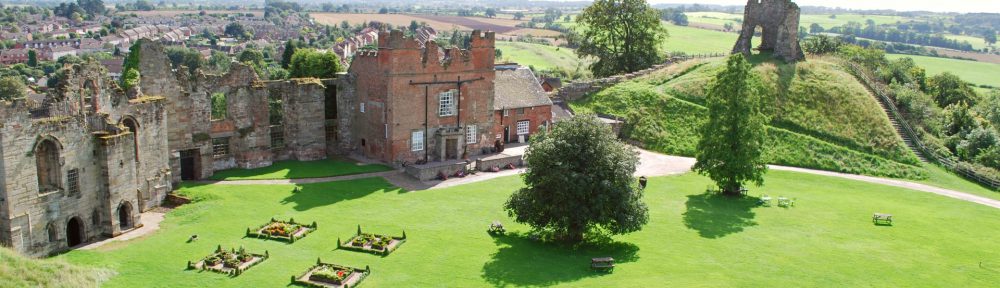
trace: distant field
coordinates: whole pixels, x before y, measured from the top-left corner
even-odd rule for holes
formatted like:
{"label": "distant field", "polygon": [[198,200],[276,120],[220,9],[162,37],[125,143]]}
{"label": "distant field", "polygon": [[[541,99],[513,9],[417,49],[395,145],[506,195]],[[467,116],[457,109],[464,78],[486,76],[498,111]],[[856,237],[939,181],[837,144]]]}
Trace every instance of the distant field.
{"label": "distant field", "polygon": [[[669,52],[683,52],[689,54],[722,53],[727,53],[731,51],[739,35],[735,33],[725,32],[674,25],[664,22],[664,24],[670,35],[666,42],[662,47]],[[760,42],[757,36],[754,40],[755,45]]]}
{"label": "distant field", "polygon": [[972,45],[974,49],[980,50],[987,47],[984,38],[980,37],[966,35],[962,35],[944,34],[945,38],[960,41],[964,41],[968,42]]}
{"label": "distant field", "polygon": [[508,19],[494,19],[479,17],[442,16],[428,15],[394,14],[365,14],[343,13],[312,13],[310,14],[318,23],[329,25],[337,25],[345,20],[352,24],[375,21],[386,23],[396,26],[408,26],[412,21],[425,22],[437,31],[449,31],[453,29],[457,29],[465,31],[478,29],[485,31],[493,31],[505,35],[531,35],[535,37],[555,37],[561,33],[555,31],[540,29],[531,29],[515,27],[518,23],[525,21]]}
{"label": "distant field", "polygon": [[[135,14],[142,17],[156,16],[169,17],[173,17],[181,15],[190,14],[197,14],[201,12],[201,10],[155,10],[151,11],[123,11],[118,14]],[[242,14],[251,13],[257,16],[263,16],[263,11],[255,10],[240,10],[236,11],[224,10],[204,10],[208,14],[223,14],[244,13]]]}
{"label": "distant field", "polygon": [[960,77],[964,80],[979,85],[990,85],[996,87],[1000,87],[1000,64],[946,58],[892,54],[886,55],[890,59],[895,59],[907,57],[913,58],[918,65],[926,69],[928,76],[935,75],[945,72],[950,72]]}
{"label": "distant field", "polygon": [[718,12],[690,12],[686,14],[690,23],[696,23],[710,24],[715,25],[722,26],[728,23],[733,23],[734,27],[740,27],[743,15]]}
{"label": "distant field", "polygon": [[[878,24],[890,24],[908,20],[906,17],[898,16],[864,15],[856,14],[839,14],[834,18],[830,18],[829,14],[812,14],[808,15],[802,15],[800,19],[800,26],[808,27],[815,23],[827,29],[837,26],[843,25],[853,21],[864,24],[868,19],[872,19]],[[717,25],[723,25],[727,22],[733,22],[737,26],[737,21],[743,18],[743,14],[736,14],[716,12],[692,12],[687,14],[690,22],[703,23]]]}
{"label": "distant field", "polygon": [[504,60],[514,62],[526,66],[533,66],[538,70],[543,70],[561,67],[573,71],[579,66],[582,72],[586,72],[588,68],[589,62],[578,58],[574,50],[569,48],[519,42],[497,41],[496,48],[502,51]]}

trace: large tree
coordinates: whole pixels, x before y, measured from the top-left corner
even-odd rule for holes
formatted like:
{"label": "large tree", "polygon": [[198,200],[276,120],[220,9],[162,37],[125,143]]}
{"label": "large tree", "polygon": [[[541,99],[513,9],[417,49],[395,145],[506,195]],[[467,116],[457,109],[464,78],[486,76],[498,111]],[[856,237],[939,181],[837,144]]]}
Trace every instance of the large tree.
{"label": "large tree", "polygon": [[667,36],[666,30],[661,24],[659,10],[653,8],[644,0],[597,0],[576,17],[576,22],[585,27],[581,35],[583,40],[576,52],[582,57],[594,57],[598,59],[590,67],[594,75],[600,77],[632,72],[651,67],[661,61],[660,45]]}
{"label": "large tree", "polygon": [[27,88],[24,82],[20,76],[7,76],[0,78],[0,100],[7,100],[18,99],[26,97],[27,93]]}
{"label": "large tree", "polygon": [[697,146],[697,162],[694,167],[695,171],[710,178],[728,195],[738,195],[745,182],[752,182],[759,186],[763,184],[763,176],[767,169],[762,153],[765,142],[767,117],[763,112],[762,96],[764,89],[759,76],[754,73],[751,64],[739,53],[729,57],[726,68],[717,75],[714,83],[709,86],[707,101],[709,112],[709,119],[701,128],[701,137]]}
{"label": "large tree", "polygon": [[289,72],[291,78],[332,78],[336,77],[336,73],[343,70],[341,62],[335,53],[331,52],[322,52],[312,49],[297,49],[291,60]]}
{"label": "large tree", "polygon": [[556,239],[577,242],[582,240],[585,232],[594,228],[600,228],[612,234],[621,234],[640,230],[648,221],[648,209],[642,201],[642,191],[633,175],[638,161],[637,152],[617,139],[609,127],[593,116],[579,116],[556,124],[548,131],[532,138],[526,154],[527,171],[522,175],[526,186],[515,192],[503,207],[517,222],[527,224],[537,229],[553,232]]}
{"label": "large tree", "polygon": [[956,104],[960,102],[964,102],[970,106],[974,106],[978,101],[978,96],[972,88],[970,84],[964,81],[959,77],[948,72],[944,72],[927,80],[927,93],[933,96],[940,107],[945,107]]}
{"label": "large tree", "polygon": [[281,62],[281,67],[285,69],[289,69],[292,58],[296,51],[296,46],[292,39],[286,42],[285,48],[282,55]]}

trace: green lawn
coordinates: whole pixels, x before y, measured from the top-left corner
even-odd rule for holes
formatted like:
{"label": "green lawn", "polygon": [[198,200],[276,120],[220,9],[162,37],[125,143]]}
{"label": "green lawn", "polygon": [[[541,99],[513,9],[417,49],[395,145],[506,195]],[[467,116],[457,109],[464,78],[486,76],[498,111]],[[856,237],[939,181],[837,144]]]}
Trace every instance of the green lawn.
{"label": "green lawn", "polygon": [[589,72],[588,68],[589,62],[579,58],[573,49],[563,47],[519,42],[497,41],[496,48],[502,51],[504,60],[514,62],[526,66],[533,66],[538,70],[544,70],[556,68],[561,68],[576,72],[577,66],[583,74]]}
{"label": "green lawn", "polygon": [[[994,227],[1000,226],[1000,210],[933,194],[833,178],[771,170],[762,189],[752,189],[750,194],[797,197],[796,208],[756,207],[753,199],[729,199],[701,194],[710,181],[694,174],[651,179],[644,199],[650,209],[650,222],[642,231],[576,247],[535,242],[524,235],[529,229],[513,222],[500,207],[514,189],[522,185],[519,178],[509,177],[444,189],[406,192],[393,188],[380,178],[304,185],[300,193],[292,193],[292,185],[256,186],[186,186],[180,192],[200,200],[169,212],[158,233],[99,251],[74,251],[58,257],[76,264],[109,268],[118,272],[105,287],[284,287],[318,259],[358,267],[371,266],[372,274],[363,282],[362,287],[512,287],[535,286],[585,287],[770,287],[792,285],[812,287],[988,287],[1000,281],[1000,243],[994,241],[1000,234]],[[243,246],[252,251],[268,251],[272,258],[234,278],[210,272],[184,271],[187,261],[200,259],[220,244],[224,247]],[[405,230],[409,240],[387,258],[334,249],[337,238],[345,239],[353,234],[358,224],[370,232],[397,234]],[[242,237],[246,228],[264,223],[272,217],[319,223],[319,230],[292,244]],[[618,262],[614,273],[593,273],[588,268],[590,257],[613,256]],[[508,226],[509,235],[493,239],[484,231],[494,218]],[[895,226],[874,226],[870,220],[872,212],[894,213]],[[184,243],[191,234],[199,234],[200,241]]]}
{"label": "green lawn", "polygon": [[928,173],[928,178],[918,182],[929,185],[958,191],[997,200],[1000,200],[1000,191],[996,191],[968,180],[939,166],[931,164],[923,165]]}
{"label": "green lawn", "polygon": [[979,85],[990,85],[996,87],[1000,87],[1000,64],[947,58],[893,54],[888,54],[886,58],[893,59],[903,58],[906,57],[913,58],[918,65],[926,69],[928,76],[936,75],[945,72],[950,72],[960,77],[964,80]]}
{"label": "green lawn", "polygon": [[[726,54],[732,51],[734,45],[739,36],[738,34],[676,25],[665,22],[663,23],[670,35],[661,47],[670,53],[681,52],[688,54],[697,54],[720,53]],[[759,44],[759,39],[755,36],[754,41],[755,45]]]}
{"label": "green lawn", "polygon": [[289,179],[317,178],[358,174],[387,171],[392,170],[389,167],[378,164],[370,164],[364,165],[352,162],[342,160],[326,159],[327,160],[309,161],[279,161],[270,166],[261,168],[251,169],[233,169],[218,171],[209,179],[214,180],[256,180]]}

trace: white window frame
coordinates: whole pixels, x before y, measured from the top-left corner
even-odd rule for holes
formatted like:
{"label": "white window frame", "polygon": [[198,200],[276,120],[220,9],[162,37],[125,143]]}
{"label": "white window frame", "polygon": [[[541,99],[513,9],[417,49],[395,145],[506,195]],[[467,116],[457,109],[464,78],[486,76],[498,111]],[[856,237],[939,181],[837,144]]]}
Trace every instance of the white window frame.
{"label": "white window frame", "polygon": [[475,125],[467,125],[466,130],[466,144],[474,144],[478,142],[477,131],[477,126]]}
{"label": "white window frame", "polygon": [[439,94],[439,109],[438,113],[439,117],[443,117],[454,116],[456,113],[455,108],[456,98],[456,90],[453,89]]}
{"label": "white window frame", "polygon": [[509,115],[509,109],[503,109],[503,115],[504,117],[508,117]]}
{"label": "white window frame", "polygon": [[365,113],[365,106],[366,106],[364,102],[361,102],[360,105],[360,113]]}
{"label": "white window frame", "polygon": [[516,123],[516,129],[517,135],[528,135],[530,131],[530,120],[521,120]]}
{"label": "white window frame", "polygon": [[424,131],[420,130],[416,130],[411,132],[411,151],[423,151],[425,147],[424,146]]}

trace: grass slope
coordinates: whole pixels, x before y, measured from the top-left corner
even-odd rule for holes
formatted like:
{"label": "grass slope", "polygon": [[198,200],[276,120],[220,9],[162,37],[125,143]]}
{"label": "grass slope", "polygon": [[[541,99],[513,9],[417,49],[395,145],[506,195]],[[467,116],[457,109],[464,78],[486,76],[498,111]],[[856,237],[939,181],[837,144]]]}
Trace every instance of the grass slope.
{"label": "grass slope", "polygon": [[69,264],[62,259],[48,260],[29,259],[5,247],[0,247],[0,287],[65,287],[69,288],[90,287],[97,287],[113,275],[111,271],[104,269],[85,268]]}
{"label": "grass slope", "polygon": [[928,76],[936,75],[945,72],[949,72],[958,76],[965,81],[979,85],[988,85],[996,87],[1000,87],[1000,64],[947,58],[893,54],[888,54],[887,58],[894,60],[900,58],[911,58],[921,67],[925,68]]}
{"label": "grass slope", "polygon": [[[982,228],[1000,226],[1000,210],[933,194],[833,178],[772,170],[766,177],[766,186],[749,193],[798,198],[796,208],[756,207],[753,198],[739,200],[702,195],[710,180],[694,174],[652,178],[644,198],[650,209],[650,222],[642,231],[576,247],[536,242],[525,236],[529,229],[513,222],[500,207],[513,191],[524,184],[515,176],[455,187],[406,193],[395,189],[380,178],[305,185],[301,192],[292,194],[290,185],[258,186],[186,186],[180,192],[202,200],[169,212],[158,233],[114,249],[99,251],[74,251],[62,256],[73,263],[112,268],[120,272],[104,287],[280,287],[321,258],[325,261],[361,267],[370,266],[372,273],[362,287],[515,287],[534,286],[581,287],[769,287],[789,284],[812,287],[872,286],[877,287],[989,287],[1000,280],[1000,244],[983,240],[997,238],[997,230]],[[205,256],[219,244],[225,247],[243,246],[252,251],[268,250],[272,258],[234,278],[210,272],[184,271],[185,262]],[[333,249],[337,239],[352,236],[359,222],[367,232],[400,233],[405,228],[409,240],[388,258]],[[319,230],[294,244],[241,238],[246,227],[260,224],[273,216],[319,223]],[[590,257],[613,256],[618,262],[614,273],[593,273],[588,267]],[[895,214],[895,226],[873,226],[869,218],[874,211]],[[509,236],[493,238],[484,231],[494,218],[508,226]],[[184,243],[190,234],[199,234],[199,242]]]}
{"label": "grass slope", "polygon": [[387,171],[392,170],[389,167],[377,164],[368,164],[364,165],[348,161],[329,159],[324,160],[310,161],[282,161],[274,162],[271,166],[253,169],[233,169],[218,171],[209,179],[214,180],[257,180],[290,179],[316,178],[360,174]]}
{"label": "grass slope", "polygon": [[[729,53],[739,36],[739,34],[675,25],[665,22],[664,24],[670,36],[666,40],[660,47],[670,53],[682,52],[688,54]],[[759,44],[759,37],[754,37],[754,45]]]}
{"label": "grass slope", "polygon": [[[919,179],[926,178],[925,172],[914,164],[920,163],[895,133],[887,117],[864,88],[831,60],[810,58],[810,61],[792,65],[767,63],[759,64],[756,69],[763,77],[771,91],[766,98],[772,119],[767,156],[770,163],[860,174]],[[646,144],[647,148],[670,154],[693,156],[699,136],[698,129],[707,118],[707,110],[703,107],[705,91],[718,72],[725,67],[721,59],[703,61],[689,61],[645,78],[611,87],[571,105],[580,112],[594,112],[621,116],[636,124],[626,131],[630,137]]]}
{"label": "grass slope", "polygon": [[544,70],[554,68],[563,68],[573,72],[578,66],[581,72],[587,72],[588,68],[589,62],[582,60],[576,55],[574,50],[569,48],[521,42],[517,42],[497,41],[496,48],[502,51],[504,60],[514,62],[526,66],[533,66],[538,70]]}

